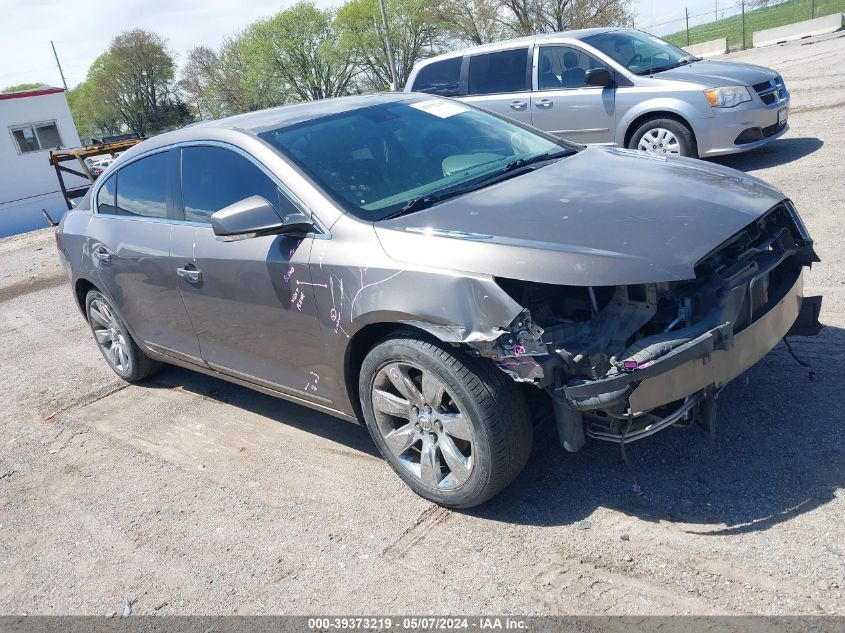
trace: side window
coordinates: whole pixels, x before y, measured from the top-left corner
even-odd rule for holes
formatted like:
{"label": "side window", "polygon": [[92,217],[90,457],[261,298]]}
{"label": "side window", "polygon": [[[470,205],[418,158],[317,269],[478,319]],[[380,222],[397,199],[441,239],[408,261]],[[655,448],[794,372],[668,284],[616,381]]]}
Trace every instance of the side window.
{"label": "side window", "polygon": [[477,95],[528,91],[527,73],[528,63],[528,47],[518,49],[475,55],[470,58],[469,71],[469,94]]}
{"label": "side window", "polygon": [[105,182],[98,191],[97,200],[97,207],[98,213],[107,214],[117,214],[115,203],[116,185],[117,179],[116,174],[112,174]]}
{"label": "side window", "polygon": [[542,46],[539,50],[538,86],[540,90],[581,88],[585,86],[586,72],[591,69],[604,67],[603,64],[578,48],[567,46]]}
{"label": "side window", "polygon": [[161,152],[136,161],[120,169],[117,173],[117,192],[115,213],[118,215],[157,218],[167,218],[167,152]]}
{"label": "side window", "polygon": [[459,85],[462,57],[458,56],[426,65],[420,70],[414,82],[412,90],[445,96],[455,96],[461,94]]}
{"label": "side window", "polygon": [[234,203],[254,195],[261,195],[279,210],[279,192],[275,183],[253,163],[244,157],[228,149],[210,146],[183,147],[182,154],[182,190],[185,215],[185,220],[208,223],[213,213]]}

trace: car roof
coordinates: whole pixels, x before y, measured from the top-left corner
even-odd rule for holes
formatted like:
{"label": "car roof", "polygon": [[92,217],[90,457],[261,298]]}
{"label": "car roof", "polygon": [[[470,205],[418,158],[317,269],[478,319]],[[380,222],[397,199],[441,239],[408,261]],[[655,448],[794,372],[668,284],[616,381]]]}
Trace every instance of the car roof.
{"label": "car roof", "polygon": [[475,53],[487,51],[500,50],[523,44],[529,44],[536,41],[567,39],[581,40],[593,35],[623,30],[631,30],[620,27],[597,27],[540,34],[505,40],[470,47],[427,58],[418,62],[417,67],[421,67],[438,60],[464,55],[468,53]]}

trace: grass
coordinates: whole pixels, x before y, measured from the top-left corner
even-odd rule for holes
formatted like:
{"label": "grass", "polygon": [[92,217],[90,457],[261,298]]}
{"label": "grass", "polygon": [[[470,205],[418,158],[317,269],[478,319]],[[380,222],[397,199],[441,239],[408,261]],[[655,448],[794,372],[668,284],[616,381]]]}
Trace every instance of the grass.
{"label": "grass", "polygon": [[[745,19],[745,39],[746,47],[751,47],[753,32],[811,19],[812,15],[813,0],[789,0],[783,3],[750,11],[746,10]],[[741,13],[720,20],[689,28],[689,44],[695,44],[720,38],[727,37],[729,50],[740,50],[743,45],[742,20]],[[839,12],[845,12],[845,0],[815,0],[815,18]],[[686,29],[663,38],[679,46],[687,46]]]}

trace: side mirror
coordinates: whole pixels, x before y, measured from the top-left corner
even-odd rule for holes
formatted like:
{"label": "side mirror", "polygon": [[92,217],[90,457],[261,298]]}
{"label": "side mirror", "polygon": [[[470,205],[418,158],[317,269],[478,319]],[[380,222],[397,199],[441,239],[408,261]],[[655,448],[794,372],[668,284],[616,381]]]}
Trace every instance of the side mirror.
{"label": "side mirror", "polygon": [[275,234],[306,233],[313,230],[313,224],[308,217],[303,214],[296,212],[291,213],[282,219],[272,205],[263,197],[256,195],[237,202],[216,212],[211,215],[211,224],[215,235],[228,240],[236,240]]}
{"label": "side mirror", "polygon": [[590,87],[607,87],[613,85],[613,78],[609,70],[605,68],[595,68],[587,71],[585,77],[585,86]]}

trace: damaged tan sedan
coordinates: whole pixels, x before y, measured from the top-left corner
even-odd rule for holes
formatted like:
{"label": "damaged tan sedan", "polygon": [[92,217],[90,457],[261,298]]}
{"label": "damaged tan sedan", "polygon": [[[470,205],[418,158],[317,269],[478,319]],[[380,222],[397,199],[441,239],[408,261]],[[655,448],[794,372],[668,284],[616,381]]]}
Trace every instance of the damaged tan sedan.
{"label": "damaged tan sedan", "polygon": [[802,301],[802,270],[817,260],[811,240],[791,202],[771,186],[739,172],[691,159],[656,157],[620,149],[578,146],[460,103],[426,95],[392,94],[330,100],[269,110],[206,123],[151,138],[123,154],[101,176],[79,207],[65,215],[56,235],[76,299],[108,364],[124,379],[138,382],[166,363],[197,370],[366,425],[384,458],[415,493],[449,507],[470,507],[489,499],[515,478],[530,455],[533,416],[547,398],[565,449],[578,451],[589,437],[625,445],[678,422],[713,425],[716,395],[726,383],[763,357],[799,321],[805,333],[817,331],[818,300]]}

